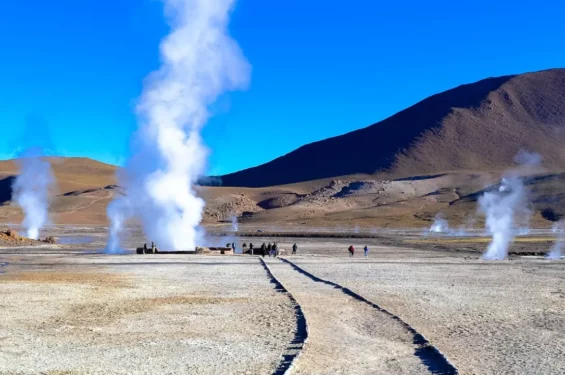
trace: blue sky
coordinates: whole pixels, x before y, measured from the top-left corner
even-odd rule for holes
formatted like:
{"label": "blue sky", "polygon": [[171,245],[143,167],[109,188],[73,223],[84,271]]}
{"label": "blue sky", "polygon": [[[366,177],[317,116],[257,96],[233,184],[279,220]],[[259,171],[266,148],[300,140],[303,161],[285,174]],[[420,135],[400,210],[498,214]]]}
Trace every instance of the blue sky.
{"label": "blue sky", "polygon": [[[397,1],[352,0],[347,2],[322,0],[238,0],[229,30],[241,46],[253,69],[249,90],[224,96],[213,108],[216,115],[205,128],[203,136],[212,153],[209,164],[210,174],[222,174],[267,162],[304,144],[370,125],[428,96],[455,86],[488,77],[565,66],[565,55],[562,16],[565,12],[565,2],[551,1]],[[0,11],[0,157],[5,158],[39,140],[59,154],[70,156],[86,156],[112,163],[120,163],[128,155],[130,134],[136,126],[133,108],[141,91],[143,78],[158,67],[158,42],[167,32],[162,15],[161,3],[156,0],[29,0],[3,2]]]}

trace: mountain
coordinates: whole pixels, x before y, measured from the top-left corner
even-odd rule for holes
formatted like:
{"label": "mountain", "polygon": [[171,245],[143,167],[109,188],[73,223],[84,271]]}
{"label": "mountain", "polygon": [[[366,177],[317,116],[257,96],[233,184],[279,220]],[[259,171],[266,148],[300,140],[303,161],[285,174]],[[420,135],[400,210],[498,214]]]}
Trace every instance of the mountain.
{"label": "mountain", "polygon": [[554,170],[563,168],[565,164],[565,100],[565,69],[553,69],[543,71],[485,79],[475,83],[463,85],[430,97],[376,124],[339,136],[309,144],[265,164],[220,177],[224,186],[249,187],[263,187],[358,174],[371,174],[381,178],[396,178],[437,173],[447,171],[480,170],[496,170],[505,168],[512,164],[513,158],[522,148],[543,155],[544,167]]}
{"label": "mountain", "polygon": [[[86,158],[73,158],[49,157],[45,158],[50,162],[56,181],[56,185],[51,193],[50,212],[51,219],[56,223],[70,223],[81,224],[104,223],[106,219],[106,206],[112,198],[117,188],[115,184],[117,167]],[[17,160],[0,161],[0,222],[20,222],[22,215],[21,209],[12,203],[12,185],[18,172]]]}

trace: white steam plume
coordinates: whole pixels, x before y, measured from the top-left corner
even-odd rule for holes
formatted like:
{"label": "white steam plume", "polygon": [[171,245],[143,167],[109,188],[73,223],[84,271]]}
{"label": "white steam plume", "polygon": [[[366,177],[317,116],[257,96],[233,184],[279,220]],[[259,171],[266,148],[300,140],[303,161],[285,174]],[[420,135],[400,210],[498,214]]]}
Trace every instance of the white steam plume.
{"label": "white steam plume", "polygon": [[122,254],[123,250],[121,246],[121,236],[125,220],[128,216],[128,204],[127,197],[122,197],[113,201],[108,205],[107,212],[109,219],[110,217],[109,240],[106,252],[110,254]]}
{"label": "white steam plume", "polygon": [[[141,221],[146,237],[164,250],[179,250],[195,248],[200,238],[199,226],[205,202],[194,194],[193,186],[204,171],[207,152],[201,141],[200,131],[210,116],[207,109],[224,91],[242,88],[247,84],[250,68],[237,44],[228,34],[227,25],[234,0],[164,0],[166,13],[172,30],[160,45],[162,64],[161,68],[149,76],[138,106],[139,128],[134,141],[135,151],[126,164],[120,183],[126,190],[127,200],[122,206],[127,206],[127,215],[123,214],[117,218],[125,220],[131,216]],[[116,212],[108,212],[114,228],[109,245],[117,246],[121,225],[116,219]]]}
{"label": "white steam plume", "polygon": [[22,225],[26,231],[26,237],[34,239],[39,239],[39,231],[48,221],[48,209],[49,203],[48,199],[50,190],[53,186],[55,181],[51,171],[51,166],[49,162],[41,157],[41,151],[33,149],[25,152],[22,158],[18,159],[19,174],[16,178],[12,187],[13,193],[13,199],[23,210],[25,216]]}
{"label": "white steam plume", "polygon": [[434,221],[429,230],[429,232],[436,233],[445,233],[449,232],[449,225],[447,221],[443,216],[441,213],[435,216]]}
{"label": "white steam plume", "polygon": [[554,223],[552,229],[555,234],[556,232],[556,241],[547,256],[548,259],[554,259],[552,260],[561,259],[562,254],[565,240],[565,222],[561,221]]}
{"label": "white steam plume", "polygon": [[[528,191],[524,185],[522,179],[516,174],[508,173],[502,180],[497,191],[492,191],[486,192],[479,199],[479,210],[486,215],[486,224],[488,232],[492,234],[492,240],[482,258],[488,260],[501,260],[507,257],[509,246],[513,241],[516,234],[515,224],[518,217],[528,223],[531,216],[531,212],[528,207]],[[522,151],[515,157],[515,162],[521,165],[522,172],[539,167],[542,158],[537,154]]]}
{"label": "white steam plume", "polygon": [[525,190],[521,180],[517,177],[503,178],[497,191],[487,192],[479,198],[479,203],[480,209],[486,216],[486,222],[487,230],[492,234],[493,238],[486,251],[483,255],[483,259],[494,260],[501,260],[506,258],[509,246],[513,240],[515,235],[514,226],[515,214],[524,203],[525,199]]}
{"label": "white steam plume", "polygon": [[232,230],[233,232],[237,232],[239,227],[238,226],[238,222],[237,217],[236,215],[232,215],[230,218],[232,226]]}

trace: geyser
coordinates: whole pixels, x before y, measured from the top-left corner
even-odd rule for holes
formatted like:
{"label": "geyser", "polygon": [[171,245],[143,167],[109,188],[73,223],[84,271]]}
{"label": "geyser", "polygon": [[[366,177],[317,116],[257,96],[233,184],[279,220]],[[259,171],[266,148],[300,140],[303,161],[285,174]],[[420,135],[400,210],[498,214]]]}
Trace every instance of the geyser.
{"label": "geyser", "polygon": [[[515,225],[517,217],[521,217],[522,221],[528,222],[531,215],[531,211],[528,207],[528,192],[521,177],[515,173],[508,173],[503,178],[497,190],[485,192],[479,199],[479,210],[486,215],[486,226],[488,231],[492,236],[492,240],[482,258],[488,260],[501,260],[507,257],[509,247],[513,240],[516,234]],[[540,167],[541,157],[537,154],[521,151],[514,159],[516,163],[520,164],[521,168],[524,172],[528,169]]]}
{"label": "geyser", "polygon": [[553,225],[552,231],[556,234],[556,241],[547,256],[548,259],[554,259],[552,260],[561,259],[562,254],[564,242],[565,242],[565,221],[559,221]]}
{"label": "geyser", "polygon": [[487,192],[479,198],[479,203],[480,209],[486,216],[486,222],[487,230],[493,235],[492,240],[483,256],[483,259],[494,260],[501,260],[506,258],[509,246],[515,237],[514,223],[516,212],[524,203],[525,197],[524,187],[520,179],[515,176],[510,178],[503,178],[501,183],[497,191]]}
{"label": "geyser", "polygon": [[437,214],[434,219],[434,221],[429,230],[429,232],[436,233],[445,233],[449,232],[449,226],[447,221],[443,216],[442,214]]}
{"label": "geyser", "polygon": [[235,214],[230,217],[230,219],[231,223],[233,232],[237,232],[238,230],[239,229],[237,216]]}
{"label": "geyser", "polygon": [[119,247],[119,237],[123,223],[131,217],[139,220],[148,239],[157,243],[161,250],[183,250],[194,249],[200,237],[199,227],[205,202],[194,193],[193,185],[204,172],[207,151],[201,140],[200,131],[209,117],[208,107],[225,91],[243,88],[248,80],[250,68],[236,42],[228,36],[227,25],[234,0],[165,0],[165,13],[171,26],[171,32],[162,42],[160,47],[162,64],[159,70],[148,77],[137,108],[139,127],[133,141],[133,152],[119,178],[120,185],[125,188],[125,197],[118,198],[122,203],[110,205],[108,215],[112,223],[108,251],[116,251]]}
{"label": "geyser", "polygon": [[55,180],[52,173],[50,163],[42,157],[42,152],[38,149],[30,149],[24,153],[22,157],[17,160],[19,170],[19,174],[16,178],[12,187],[13,193],[12,199],[21,207],[25,215],[22,224],[26,231],[26,237],[37,240],[39,237],[39,231],[48,221],[48,198],[50,190],[53,186]]}

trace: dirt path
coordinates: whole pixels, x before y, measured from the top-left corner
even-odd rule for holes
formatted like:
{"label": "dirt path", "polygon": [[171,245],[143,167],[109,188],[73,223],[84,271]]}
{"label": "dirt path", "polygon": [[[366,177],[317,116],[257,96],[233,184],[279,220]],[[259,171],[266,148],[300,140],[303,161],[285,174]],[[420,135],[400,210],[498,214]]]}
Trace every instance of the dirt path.
{"label": "dirt path", "polygon": [[529,259],[495,262],[450,257],[428,258],[417,254],[408,258],[409,253],[397,255],[376,250],[369,259],[288,257],[288,259],[303,269],[323,279],[333,281],[360,294],[408,322],[440,349],[462,374],[496,375],[501,374],[565,374],[565,262]]}
{"label": "dirt path", "polygon": [[106,196],[100,197],[101,198],[94,199],[88,204],[82,207],[79,207],[69,211],[67,212],[75,212],[79,211],[84,210],[91,207],[92,206],[96,203],[105,199],[109,199],[113,198],[113,193],[110,191],[108,191]]}
{"label": "dirt path", "polygon": [[444,373],[428,367],[426,361],[420,357],[419,346],[414,343],[414,337],[402,324],[364,302],[359,301],[346,294],[342,290],[314,279],[303,273],[299,272],[289,264],[277,259],[266,258],[266,262],[275,278],[293,295],[305,314],[308,327],[308,341],[301,355],[297,360],[294,367],[294,373],[299,374],[417,374]]}
{"label": "dirt path", "polygon": [[296,329],[294,337],[281,357],[281,361],[273,375],[284,375],[290,373],[297,360],[298,356],[302,353],[305,344],[308,338],[308,332],[306,320],[301,306],[297,302],[293,295],[289,293],[287,289],[275,278],[266,262],[261,258],[259,258],[261,264],[267,272],[267,275],[277,291],[287,296],[291,303],[294,309],[296,324]]}

